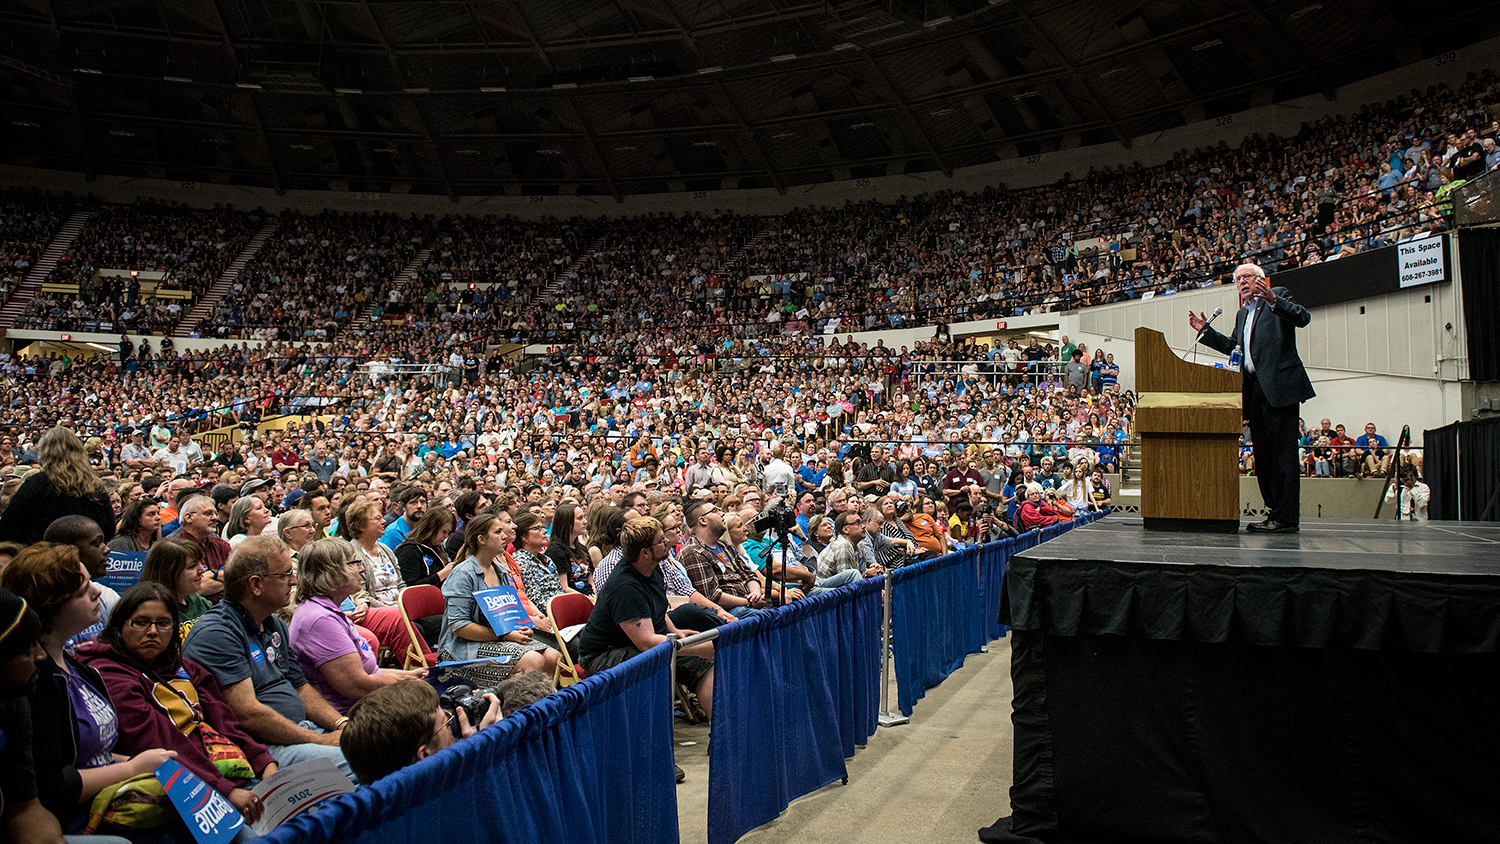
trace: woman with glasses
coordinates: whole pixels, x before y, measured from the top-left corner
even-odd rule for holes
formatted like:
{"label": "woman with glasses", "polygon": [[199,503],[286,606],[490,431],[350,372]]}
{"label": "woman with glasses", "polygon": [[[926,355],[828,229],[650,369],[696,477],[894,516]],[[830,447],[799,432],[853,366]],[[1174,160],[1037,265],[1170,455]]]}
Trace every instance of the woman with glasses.
{"label": "woman with glasses", "polygon": [[41,803],[57,817],[65,833],[82,833],[91,799],[107,786],[152,770],[172,755],[162,750],[150,750],[126,761],[116,761],[114,752],[119,735],[119,721],[102,677],[65,650],[63,643],[98,621],[100,590],[91,583],[74,546],[43,542],[22,550],[0,576],[2,586],[25,600],[39,614],[43,627],[42,645],[48,657],[40,665],[36,682],[27,698],[31,709],[34,764]]}
{"label": "woman with glasses", "polygon": [[291,549],[294,560],[303,548],[320,537],[311,510],[299,509],[291,510],[283,514],[278,521],[277,534]]}
{"label": "woman with glasses", "polygon": [[349,542],[339,539],[323,539],[307,545],[299,556],[296,598],[297,604],[289,630],[291,649],[308,681],[343,715],[355,701],[374,689],[406,679],[420,679],[426,676],[425,669],[410,671],[380,669],[374,651],[339,607],[342,602],[364,588],[363,561]]}
{"label": "woman with glasses", "polygon": [[202,547],[189,539],[173,536],[154,544],[145,560],[141,581],[160,583],[172,592],[179,617],[181,638],[186,637],[194,622],[212,607],[211,602],[199,594],[205,567],[202,561]]}
{"label": "woman with glasses", "polygon": [[129,754],[161,749],[174,752],[176,760],[229,800],[249,823],[258,820],[263,809],[259,798],[243,787],[252,779],[270,777],[278,768],[265,746],[246,734],[209,670],[182,655],[174,592],[158,582],[143,582],[124,593],[97,640],[78,649],[79,658],[101,675],[118,718],[118,738],[114,751]]}

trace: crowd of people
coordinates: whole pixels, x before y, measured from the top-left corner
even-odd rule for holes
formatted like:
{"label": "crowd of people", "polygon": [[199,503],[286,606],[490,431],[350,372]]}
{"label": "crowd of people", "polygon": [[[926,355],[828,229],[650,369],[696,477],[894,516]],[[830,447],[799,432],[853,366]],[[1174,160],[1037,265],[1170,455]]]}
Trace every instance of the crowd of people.
{"label": "crowd of people", "polygon": [[58,195],[33,189],[0,190],[0,307],[4,304],[23,281],[28,271],[36,264],[46,247],[64,222],[78,208],[78,200],[70,194]]}
{"label": "crowd of people", "polygon": [[[0,436],[0,777],[7,834],[16,840],[98,831],[186,836],[165,817],[130,814],[143,776],[174,757],[253,821],[264,810],[249,786],[300,760],[326,758],[354,782],[372,782],[551,692],[557,682],[610,668],[659,643],[954,550],[1114,506],[1110,477],[1124,462],[1136,402],[1111,354],[1061,338],[987,343],[950,336],[949,321],[1080,307],[1212,283],[1247,256],[1274,273],[1445,228],[1455,186],[1500,164],[1491,114],[1500,84],[1487,73],[1454,90],[1437,87],[1308,126],[1294,138],[1261,137],[1177,156],[1168,166],[1098,171],[1043,191],[951,192],[766,218],[721,214],[597,221],[286,212],[246,272],[196,331],[226,343],[190,353],[123,334],[118,354],[8,356],[0,365],[6,384]],[[143,204],[101,209],[55,278],[81,285],[78,298],[39,296],[27,313],[42,326],[166,324],[128,283],[94,279],[95,268],[170,269],[174,284],[201,293],[262,221],[258,214]],[[1380,475],[1398,455],[1370,423],[1357,439],[1327,419],[1301,433],[1308,474]],[[25,271],[72,206],[70,198],[5,193],[0,211],[8,277]],[[685,718],[713,710],[713,646],[707,642],[678,653],[678,701]],[[481,719],[444,708],[430,684],[435,660],[473,660],[448,676],[494,692]],[[512,589],[525,621],[501,634],[475,594]],[[850,331],[928,325],[933,334],[907,348],[857,342]],[[139,582],[118,592],[102,585],[110,553],[145,555]],[[1393,494],[1403,517],[1425,518],[1426,488],[1407,466]],[[582,595],[594,603],[578,633],[554,626],[550,605]],[[402,592],[435,586],[440,608],[410,619]],[[523,362],[494,350],[502,340],[549,343],[547,353]],[[397,276],[428,248],[411,285]]]}
{"label": "crowd of people", "polygon": [[[225,205],[203,210],[170,203],[141,201],[131,205],[104,205],[89,219],[68,251],[62,255],[46,281],[51,284],[77,285],[77,293],[44,292],[31,299],[17,324],[46,330],[157,333],[169,333],[197,298],[205,294],[264,221],[259,212],[242,212]],[[166,274],[158,281],[148,279],[144,286],[139,276],[100,275],[99,270],[135,271]],[[153,295],[158,291],[190,291],[189,299]]]}
{"label": "crowd of people", "polygon": [[376,304],[387,301],[401,271],[431,237],[431,219],[381,213],[335,213],[305,214],[289,211],[281,213],[275,233],[257,252],[226,294],[192,331],[196,336],[293,341],[324,341],[333,338]]}

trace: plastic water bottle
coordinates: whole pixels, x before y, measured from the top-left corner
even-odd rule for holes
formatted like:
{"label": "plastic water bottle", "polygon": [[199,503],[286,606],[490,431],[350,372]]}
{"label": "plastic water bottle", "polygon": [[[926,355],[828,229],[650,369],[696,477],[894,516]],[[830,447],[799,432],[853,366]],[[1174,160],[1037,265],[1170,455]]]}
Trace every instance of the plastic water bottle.
{"label": "plastic water bottle", "polygon": [[1242,367],[1243,353],[1242,348],[1238,343],[1231,353],[1227,364],[1225,368],[1240,372]]}

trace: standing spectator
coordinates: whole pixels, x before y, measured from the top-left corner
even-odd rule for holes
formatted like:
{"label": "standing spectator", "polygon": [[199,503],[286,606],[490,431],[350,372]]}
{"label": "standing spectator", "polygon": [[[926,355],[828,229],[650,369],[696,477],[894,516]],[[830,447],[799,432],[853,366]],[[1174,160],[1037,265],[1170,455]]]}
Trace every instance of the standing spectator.
{"label": "standing spectator", "polygon": [[29,544],[40,541],[47,526],[59,516],[77,514],[93,519],[104,531],[106,541],[115,535],[115,517],[104,486],[91,466],[81,440],[69,428],[58,426],[44,434],[37,447],[41,471],[28,476],[0,516],[0,539]]}

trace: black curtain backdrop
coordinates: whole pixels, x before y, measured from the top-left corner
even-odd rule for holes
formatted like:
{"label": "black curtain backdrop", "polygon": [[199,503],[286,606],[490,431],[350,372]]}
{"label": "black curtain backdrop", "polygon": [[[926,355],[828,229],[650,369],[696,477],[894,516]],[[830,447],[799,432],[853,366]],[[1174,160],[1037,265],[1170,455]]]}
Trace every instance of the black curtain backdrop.
{"label": "black curtain backdrop", "polygon": [[[1423,433],[1423,476],[1431,491],[1429,514],[1431,519],[1479,521],[1500,485],[1500,431],[1500,418],[1487,418],[1456,423]],[[1488,513],[1487,521],[1500,521],[1500,501]]]}
{"label": "black curtain backdrop", "polygon": [[1462,290],[1470,379],[1477,381],[1500,380],[1500,231],[1492,229],[1467,229],[1459,234],[1459,258],[1462,271]]}

